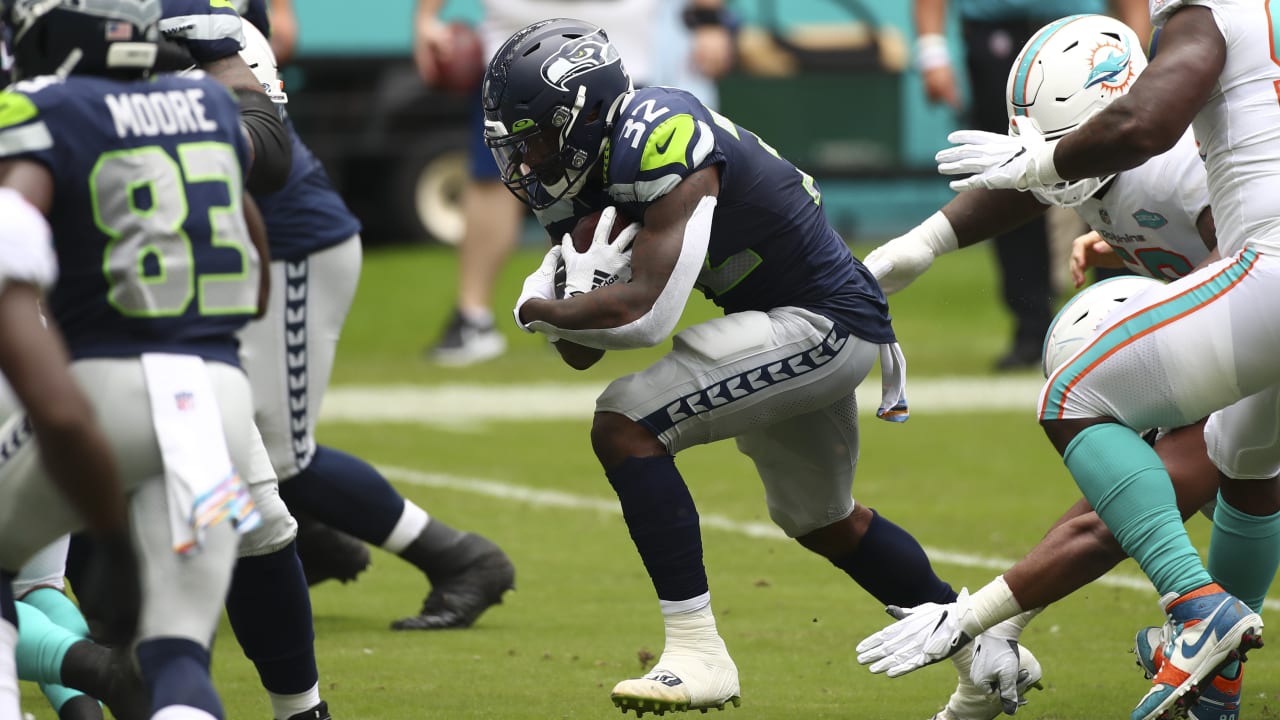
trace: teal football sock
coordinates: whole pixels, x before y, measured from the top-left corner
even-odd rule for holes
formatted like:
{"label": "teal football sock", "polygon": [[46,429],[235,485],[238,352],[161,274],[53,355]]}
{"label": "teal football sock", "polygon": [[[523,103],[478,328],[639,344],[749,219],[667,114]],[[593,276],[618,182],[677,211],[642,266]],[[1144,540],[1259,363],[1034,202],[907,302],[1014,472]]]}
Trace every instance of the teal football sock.
{"label": "teal football sock", "polygon": [[1157,454],[1132,429],[1114,423],[1089,426],[1075,437],[1063,453],[1064,461],[1082,491],[1129,556],[1135,559],[1161,595],[1171,592],[1181,594],[1213,582],[1185,532],[1170,479]]}
{"label": "teal football sock", "polygon": [[1219,493],[1213,520],[1213,527],[1208,556],[1208,567],[1210,575],[1229,592],[1243,601],[1253,610],[1260,613],[1267,593],[1280,565],[1280,513],[1263,516],[1248,515],[1229,505]]}
{"label": "teal football sock", "polygon": [[60,714],[63,706],[68,702],[74,698],[84,694],[80,692],[61,685],[41,683],[39,685],[40,689],[55,712]]}
{"label": "teal football sock", "polygon": [[19,677],[24,680],[55,683],[60,682],[63,661],[70,646],[84,639],[53,623],[41,610],[24,602],[16,603],[19,619],[19,641],[15,652]]}
{"label": "teal football sock", "polygon": [[77,605],[62,592],[54,588],[45,587],[34,590],[23,597],[22,601],[40,610],[54,623],[83,638],[87,638],[89,634],[89,628]]}

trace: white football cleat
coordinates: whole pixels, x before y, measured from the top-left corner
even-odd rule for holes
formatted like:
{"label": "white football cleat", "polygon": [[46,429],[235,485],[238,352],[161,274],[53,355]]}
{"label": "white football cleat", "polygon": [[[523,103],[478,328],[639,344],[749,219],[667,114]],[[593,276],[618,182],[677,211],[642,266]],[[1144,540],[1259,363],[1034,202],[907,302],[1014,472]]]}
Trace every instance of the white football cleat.
{"label": "white football cleat", "polygon": [[698,652],[682,649],[665,651],[652,671],[642,677],[620,681],[611,692],[612,702],[625,713],[633,709],[639,718],[649,711],[661,715],[667,712],[679,712],[691,710],[723,709],[727,702],[736,707],[740,704],[740,690],[737,667],[722,646],[718,651]]}

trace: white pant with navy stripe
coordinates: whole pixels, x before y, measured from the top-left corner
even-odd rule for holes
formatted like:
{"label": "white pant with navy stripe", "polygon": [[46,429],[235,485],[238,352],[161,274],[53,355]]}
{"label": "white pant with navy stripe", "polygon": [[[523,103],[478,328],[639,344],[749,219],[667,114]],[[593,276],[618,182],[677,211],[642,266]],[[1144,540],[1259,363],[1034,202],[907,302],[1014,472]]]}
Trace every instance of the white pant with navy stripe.
{"label": "white pant with navy stripe", "polygon": [[752,311],[735,313],[690,327],[674,336],[672,351],[644,371],[613,381],[597,401],[597,412],[616,412],[642,424],[655,434],[673,455],[688,447],[736,437],[739,450],[752,459],[763,482],[771,519],[791,537],[801,536],[849,516],[853,508],[851,489],[859,452],[855,390],[875,364],[880,347],[850,334],[824,316],[792,306],[762,312]]}

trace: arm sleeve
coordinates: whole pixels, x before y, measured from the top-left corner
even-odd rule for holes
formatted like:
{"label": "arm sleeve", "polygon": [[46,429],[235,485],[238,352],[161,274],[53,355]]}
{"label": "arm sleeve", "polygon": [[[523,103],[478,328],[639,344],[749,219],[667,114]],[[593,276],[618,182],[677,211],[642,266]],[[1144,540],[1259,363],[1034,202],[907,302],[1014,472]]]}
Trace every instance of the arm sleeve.
{"label": "arm sleeve", "polygon": [[253,160],[246,180],[246,187],[255,194],[271,193],[281,189],[287,181],[292,163],[292,149],[288,132],[273,101],[265,94],[256,90],[236,89],[235,93],[239,100],[241,124],[251,140]]}
{"label": "arm sleeve", "polygon": [[629,349],[653,346],[663,341],[675,328],[702,267],[709,243],[716,198],[708,196],[701,200],[686,223],[680,255],[663,290],[648,312],[630,323],[614,328],[579,330],[561,329],[541,321],[530,323],[529,328],[546,334],[587,346],[605,350]]}
{"label": "arm sleeve", "polygon": [[44,216],[19,193],[11,188],[0,188],[0,291],[10,282],[30,283],[44,289],[51,287],[57,276],[57,263],[52,244],[51,230]]}

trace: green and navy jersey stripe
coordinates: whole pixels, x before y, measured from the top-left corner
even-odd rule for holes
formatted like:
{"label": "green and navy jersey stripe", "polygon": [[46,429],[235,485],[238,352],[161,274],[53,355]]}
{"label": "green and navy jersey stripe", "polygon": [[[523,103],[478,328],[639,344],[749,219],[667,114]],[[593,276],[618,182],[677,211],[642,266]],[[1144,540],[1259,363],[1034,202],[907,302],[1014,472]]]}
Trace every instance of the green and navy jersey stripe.
{"label": "green and navy jersey stripe", "polygon": [[1039,412],[1040,421],[1062,419],[1068,396],[1080,380],[1109,357],[1125,347],[1164,326],[1193,313],[1224,296],[1250,272],[1256,263],[1258,256],[1256,251],[1249,249],[1239,254],[1235,260],[1207,279],[1156,304],[1138,310],[1095,337],[1078,353],[1052,375]]}

